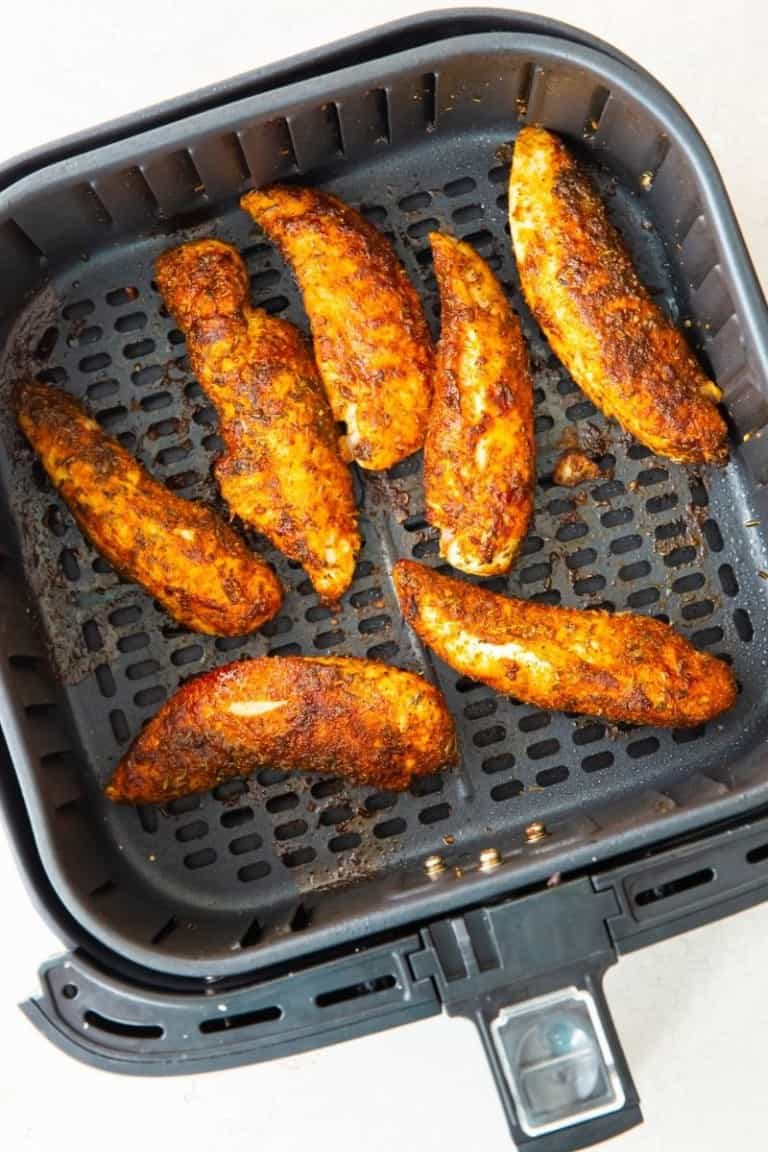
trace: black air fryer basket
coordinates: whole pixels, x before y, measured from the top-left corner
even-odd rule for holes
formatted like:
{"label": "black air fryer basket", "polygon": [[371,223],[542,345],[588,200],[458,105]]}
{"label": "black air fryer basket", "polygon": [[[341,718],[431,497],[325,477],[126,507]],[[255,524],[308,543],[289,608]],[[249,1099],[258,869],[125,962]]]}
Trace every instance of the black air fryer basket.
{"label": "black air fryer basket", "polygon": [[[605,45],[562,25],[509,13],[476,10],[434,14],[387,27],[30,154],[0,172],[3,345],[0,474],[4,513],[0,575],[0,714],[7,750],[1,785],[23,868],[72,951],[41,970],[42,993],[23,1007],[32,1021],[67,1052],[102,1068],[146,1074],[208,1069],[272,1058],[445,1011],[477,1021],[517,1144],[555,1150],[581,1147],[639,1121],[639,1104],[600,990],[603,972],[621,953],[763,899],[768,867],[768,700],[766,696],[768,455],[768,317],[720,177],[694,125],[656,81]],[[356,474],[364,545],[353,584],[336,615],[319,605],[304,572],[254,536],[250,543],[273,562],[287,591],[281,614],[248,639],[215,639],[177,628],[140,588],[122,582],[84,540],[15,427],[8,400],[13,381],[31,375],[61,385],[86,401],[103,425],[182,496],[218,501],[209,473],[219,446],[214,412],[189,369],[182,337],[162,307],[151,274],[156,254],[182,239],[214,235],[237,244],[248,262],[254,303],[307,326],[295,285],[275,251],[237,206],[243,190],[277,178],[322,184],[352,203],[392,239],[436,324],[437,304],[427,234],[438,228],[466,239],[492,264],[522,318],[535,374],[538,476],[535,523],[512,573],[489,586],[541,602],[637,611],[667,619],[696,644],[732,661],[741,689],[735,709],[700,729],[659,731],[539,711],[462,678],[429,655],[402,623],[389,576],[397,556],[437,563],[436,538],[425,522],[418,457],[382,474]],[[506,220],[509,144],[526,121],[562,132],[587,161],[654,297],[687,332],[725,393],[734,450],[727,470],[699,473],[653,456],[595,411],[551,353],[520,298]],[[442,687],[457,722],[463,757],[458,771],[417,780],[406,795],[373,792],[335,779],[270,771],[159,807],[115,807],[100,792],[128,743],[181,682],[205,669],[244,656],[300,652],[366,655],[420,671]],[[549,480],[565,433],[601,450],[605,475],[579,497]]]}

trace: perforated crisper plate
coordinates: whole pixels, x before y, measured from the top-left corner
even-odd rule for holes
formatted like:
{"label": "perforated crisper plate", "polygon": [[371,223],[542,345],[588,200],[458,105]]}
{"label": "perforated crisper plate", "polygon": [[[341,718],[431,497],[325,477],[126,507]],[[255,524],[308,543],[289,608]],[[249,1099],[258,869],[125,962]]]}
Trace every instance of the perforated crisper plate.
{"label": "perforated crisper plate", "polygon": [[[352,587],[335,615],[319,605],[306,575],[257,536],[248,539],[276,568],[287,593],[279,616],[248,639],[214,639],[181,630],[136,586],[124,583],[85,541],[4,410],[2,435],[11,461],[9,498],[39,619],[46,634],[70,724],[42,752],[42,775],[50,782],[52,839],[59,856],[96,837],[98,848],[67,869],[91,918],[163,957],[208,959],[306,930],[344,912],[338,886],[403,869],[402,890],[410,892],[431,852],[466,870],[485,846],[520,846],[520,830],[534,818],[581,845],[602,826],[589,813],[616,809],[628,825],[724,794],[730,785],[726,765],[757,743],[766,723],[763,677],[768,623],[759,571],[768,567],[741,463],[703,475],[653,456],[597,413],[558,364],[521,301],[506,219],[509,144],[525,116],[549,122],[540,70],[509,51],[516,95],[471,125],[472,102],[490,99],[479,64],[468,65],[459,131],[449,117],[459,98],[434,72],[364,93],[354,120],[341,103],[323,103],[296,120],[273,120],[261,131],[276,174],[319,182],[353,204],[390,237],[422,295],[436,333],[439,315],[427,236],[434,228],[463,237],[491,263],[523,321],[535,378],[538,482],[534,525],[510,577],[483,582],[488,588],[548,603],[647,613],[667,619],[694,643],[732,662],[742,688],[736,708],[705,728],[674,731],[609,726],[594,719],[539,711],[463,679],[429,656],[403,626],[389,578],[393,560],[404,555],[437,566],[436,537],[425,523],[419,456],[382,475],[355,473],[364,544]],[[445,693],[461,735],[461,769],[419,780],[405,795],[374,793],[339,780],[271,771],[157,808],[118,807],[103,800],[99,791],[132,738],[183,681],[213,666],[245,657],[291,653],[367,655],[434,677]],[[5,367],[8,380],[32,360],[36,374],[84,399],[102,424],[175,492],[219,505],[210,470],[218,449],[215,413],[188,369],[183,338],[163,309],[152,279],[152,261],[169,244],[209,234],[237,244],[249,264],[253,303],[307,327],[292,276],[244,212],[205,193],[204,163],[179,150],[163,160],[176,166],[187,215],[163,223],[151,166],[130,168],[133,196],[148,198],[152,229],[132,233],[107,222],[107,240],[50,266],[52,287],[23,314]],[[642,182],[631,173],[642,152],[613,165],[616,103],[582,71],[568,115],[588,128],[583,154],[598,144],[596,179],[657,301],[700,342],[733,321],[717,300],[702,308],[709,265],[680,279],[680,262],[702,228],[700,212],[683,204],[666,248],[654,212],[653,181],[663,173],[670,141],[652,140],[653,178]],[[574,491],[555,487],[550,477],[558,453],[577,442],[599,453],[603,477]],[[242,130],[238,138],[239,190],[249,183],[250,145]],[[29,706],[34,717],[61,712],[50,696]],[[408,130],[398,134],[397,109],[408,112]],[[365,909],[364,891],[357,884],[356,910]]]}

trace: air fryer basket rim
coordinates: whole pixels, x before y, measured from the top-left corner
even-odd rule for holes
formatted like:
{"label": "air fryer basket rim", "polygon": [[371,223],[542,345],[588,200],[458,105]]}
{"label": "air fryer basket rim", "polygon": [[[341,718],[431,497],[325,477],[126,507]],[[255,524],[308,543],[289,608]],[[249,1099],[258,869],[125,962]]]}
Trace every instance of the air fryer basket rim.
{"label": "air fryer basket rim", "polygon": [[[537,51],[565,64],[572,63],[597,72],[665,121],[670,135],[683,150],[697,175],[718,235],[721,240],[721,255],[730,265],[739,304],[755,338],[764,372],[768,367],[768,337],[766,333],[765,300],[719,170],[705,141],[683,107],[653,77],[599,51],[573,43],[535,34],[498,33],[490,50],[501,56],[504,45],[514,50],[527,49],[532,57]],[[154,147],[167,147],[169,133],[187,137],[191,132],[214,128],[223,109],[232,120],[245,113],[252,120],[266,113],[277,114],[272,101],[279,96],[281,104],[294,104],[331,97],[341,85],[350,85],[376,61],[372,61],[302,80],[275,91],[261,92],[229,102],[222,108],[213,107],[117,140],[35,169],[0,191],[0,214],[11,210],[17,200],[43,187],[48,190],[69,179],[75,169],[87,179],[93,169],[112,167],[121,159],[134,153],[140,142],[148,153]],[[388,56],[381,62],[389,73],[477,49],[487,49],[487,35],[478,33],[439,41]],[[376,77],[366,77],[372,84]]]}
{"label": "air fryer basket rim", "polygon": [[61,160],[75,158],[101,144],[112,144],[119,139],[131,137],[152,127],[161,127],[178,118],[211,107],[221,108],[233,100],[298,82],[354,65],[366,64],[372,57],[380,61],[406,48],[399,43],[406,40],[408,48],[430,45],[474,33],[502,32],[553,37],[596,50],[638,72],[648,73],[629,57],[607,42],[568,23],[526,11],[491,7],[434,8],[384,23],[237,75],[226,80],[174,96],[20,153],[0,162],[0,192],[28,174]]}
{"label": "air fryer basket rim", "polygon": [[[269,965],[443,914],[449,910],[494,899],[544,879],[555,871],[572,871],[736,815],[759,805],[768,797],[768,785],[739,787],[701,807],[683,808],[574,847],[560,847],[556,838],[544,842],[513,872],[469,873],[455,885],[418,886],[344,921],[267,943],[249,957],[244,953],[210,959],[193,960],[132,942],[88,911],[61,874],[48,832],[42,799],[32,775],[22,768],[31,753],[13,708],[3,708],[2,723],[12,761],[17,771],[37,845],[47,873],[64,904],[87,930],[117,952],[146,967],[186,975],[223,975],[246,971],[254,964]],[[277,93],[263,93],[226,104],[226,117],[277,115],[289,105],[335,98],[347,85],[385,83],[387,75],[408,68],[439,69],[446,62],[481,51],[504,60],[509,53],[574,65],[593,72],[613,89],[644,105],[663,121],[669,135],[683,151],[697,175],[706,214],[711,219],[731,285],[738,315],[751,337],[764,379],[768,379],[768,332],[765,305],[717,169],[692,123],[671,97],[648,78],[591,49],[541,36],[517,36],[495,33],[490,44],[483,33],[460,37],[390,55],[373,75],[371,62],[300,82]],[[53,164],[27,175],[0,195],[0,210],[7,209],[38,187],[53,188],[77,171],[85,179],[100,167],[124,163],[141,148],[168,147],[168,134],[181,138],[216,125],[222,109],[212,108],[194,115]],[[5,664],[0,665],[0,698],[6,703],[13,689]]]}

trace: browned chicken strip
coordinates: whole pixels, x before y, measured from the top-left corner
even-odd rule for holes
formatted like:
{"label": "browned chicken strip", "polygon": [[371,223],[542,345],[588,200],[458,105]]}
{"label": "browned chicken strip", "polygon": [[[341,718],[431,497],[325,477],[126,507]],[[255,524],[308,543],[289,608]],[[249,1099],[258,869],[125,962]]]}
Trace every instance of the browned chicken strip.
{"label": "browned chicken strip", "polygon": [[345,450],[365,469],[386,469],[422,447],[431,395],[433,346],[419,298],[388,241],[358,213],[331,195],[310,188],[276,185],[247,193],[240,202],[290,262],[300,288],[311,326],[317,365],[336,420],[345,424]]}
{"label": "browned chicken strip", "polygon": [[211,239],[192,242],[165,252],[156,263],[156,280],[168,308],[185,334],[192,368],[217,411],[224,452],[214,465],[214,473],[230,509],[247,523],[266,535],[285,555],[303,565],[322,601],[335,604],[350,585],[360,545],[350,472],[340,455],[334,422],[310,351],[299,331],[288,322],[249,306],[247,269],[239,253],[229,245]]}
{"label": "browned chicken strip", "polygon": [[253,631],[276,613],[283,597],[277,578],[211,508],[177,497],[145,471],[123,447],[105,433],[73,397],[56,388],[36,383],[22,384],[16,396],[19,423],[84,534],[122,575],[141,584],[178,623],[198,632],[222,635],[242,635]]}
{"label": "browned chicken strip", "polygon": [[667,320],[638,279],[629,256],[592,183],[560,139],[540,127],[524,127],[516,139],[509,186],[510,227],[521,284],[527,302],[557,356],[594,404],[655,452],[683,462],[723,464],[727,460],[726,425],[716,405],[722,393],[705,375],[681,333]]}
{"label": "browned chicken strip", "polygon": [[372,661],[350,658],[273,657],[233,663],[207,673],[184,685],[148,723],[118,767],[105,793],[112,800],[139,803],[159,802],[211,787],[230,777],[248,774],[262,767],[339,774],[379,789],[405,790],[413,776],[435,772],[456,760],[454,725],[441,694],[418,675]]}
{"label": "browned chicken strip", "polygon": [[456,568],[469,573],[488,576],[507,571],[529,527],[533,509],[535,458],[532,382],[520,324],[490,268],[469,245],[435,232],[430,238],[441,301],[441,331],[434,378],[434,393],[424,451],[424,482],[428,522],[440,529],[440,555]]}
{"label": "browned chicken strip", "polygon": [[537,707],[589,714],[618,722],[678,727],[698,725],[732,706],[736,697],[736,682],[729,665],[713,656],[697,651],[668,625],[649,617],[553,607],[499,596],[466,582],[443,576],[410,561],[399,561],[394,568],[395,585],[405,617],[423,641],[456,671]]}

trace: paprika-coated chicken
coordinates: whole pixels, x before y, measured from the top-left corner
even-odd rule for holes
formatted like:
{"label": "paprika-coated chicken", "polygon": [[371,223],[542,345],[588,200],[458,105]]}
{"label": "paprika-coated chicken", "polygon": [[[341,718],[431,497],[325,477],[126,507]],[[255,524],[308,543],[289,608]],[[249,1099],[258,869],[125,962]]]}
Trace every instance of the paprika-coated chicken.
{"label": "paprika-coated chicken", "polygon": [[526,301],[552,347],[573,378],[595,405],[655,452],[681,462],[723,464],[727,460],[726,425],[716,405],[722,393],[704,373],[681,333],[670,323],[639,280],[623,243],[591,181],[560,139],[539,126],[521,129],[515,144],[509,184],[510,227],[520,280]]}
{"label": "paprika-coated chicken", "polygon": [[394,568],[394,582],[404,615],[421,639],[456,671],[540,708],[583,713],[619,722],[677,727],[698,725],[732,706],[736,697],[736,683],[729,665],[711,655],[699,652],[664,622],[643,616],[571,609],[502,597],[469,583],[440,575],[411,561],[399,561]]}
{"label": "paprika-coated chicken", "polygon": [[434,393],[424,450],[424,479],[427,520],[440,530],[440,555],[458,570],[487,577],[507,571],[528,529],[533,511],[535,459],[532,381],[520,324],[490,268],[468,244],[435,232],[430,238],[440,296],[441,324],[434,379]]}
{"label": "paprika-coated chicken", "polygon": [[335,419],[344,425],[344,451],[364,469],[387,469],[423,446],[431,394],[433,345],[420,300],[388,240],[352,208],[331,195],[310,188],[276,185],[247,193],[240,203],[276,245],[293,269],[311,326],[316,361]]}
{"label": "paprika-coated chicken", "polygon": [[207,506],[177,497],[147,472],[120,444],[106,434],[71,395],[47,385],[29,382],[20,387],[16,396],[18,423],[84,533],[120,574],[142,585],[176,621],[195,631],[218,635],[243,635],[255,630],[278,611],[283,593],[274,572],[259,560],[233,530]]}
{"label": "paprika-coated chicken", "polygon": [[372,661],[353,658],[272,657],[233,663],[209,672],[184,685],[145,727],[118,767],[105,793],[112,800],[139,803],[158,802],[213,787],[227,778],[247,774],[262,767],[338,774],[378,789],[405,790],[413,776],[437,771],[456,760],[454,724],[441,693],[418,675]]}
{"label": "paprika-coated chicken", "polygon": [[303,565],[321,600],[334,605],[350,585],[360,544],[350,472],[340,455],[335,425],[311,353],[302,335],[291,323],[250,307],[248,271],[239,253],[228,244],[209,239],[188,243],[165,252],[156,262],[156,279],[166,305],[185,334],[192,369],[217,411],[224,452],[214,465],[214,475],[232,512],[267,536],[285,555]]}

